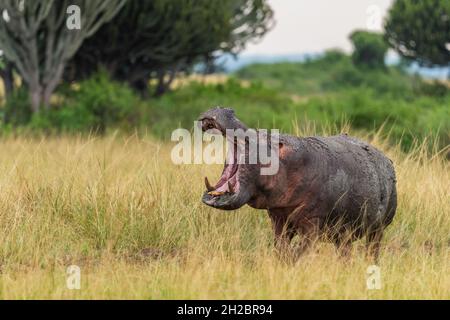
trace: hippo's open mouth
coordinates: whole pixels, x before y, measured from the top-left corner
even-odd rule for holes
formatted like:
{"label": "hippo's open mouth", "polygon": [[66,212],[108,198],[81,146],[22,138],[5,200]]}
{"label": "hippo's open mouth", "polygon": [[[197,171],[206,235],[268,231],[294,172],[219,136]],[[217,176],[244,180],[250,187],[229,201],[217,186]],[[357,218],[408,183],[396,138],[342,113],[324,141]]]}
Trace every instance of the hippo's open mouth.
{"label": "hippo's open mouth", "polygon": [[[241,169],[238,160],[239,149],[238,146],[237,139],[233,137],[233,141],[228,141],[228,147],[227,156],[222,174],[219,180],[215,185],[211,185],[207,178],[205,176],[205,181],[206,191],[203,196],[202,200],[206,204],[213,207],[226,210],[232,210],[240,207],[248,200],[247,192],[243,191],[240,181]],[[201,118],[202,130],[205,131],[215,129],[217,134],[218,133],[226,137],[226,131],[224,128],[230,129],[229,126],[223,125],[214,119],[209,117],[207,118]]]}
{"label": "hippo's open mouth", "polygon": [[246,202],[244,196],[247,192],[241,192],[241,185],[239,179],[240,174],[239,165],[237,162],[237,156],[236,145],[233,152],[228,152],[229,155],[224,167],[222,174],[218,182],[213,187],[205,176],[206,191],[203,196],[202,201],[208,205],[219,209],[232,210],[239,208]]}
{"label": "hippo's open mouth", "polygon": [[209,182],[207,177],[205,177],[205,184],[208,194],[214,197],[221,196],[225,194],[233,194],[239,192],[239,166],[237,160],[237,147],[235,143],[233,146],[233,150],[229,150],[227,159],[221,176],[218,182],[213,187]]}

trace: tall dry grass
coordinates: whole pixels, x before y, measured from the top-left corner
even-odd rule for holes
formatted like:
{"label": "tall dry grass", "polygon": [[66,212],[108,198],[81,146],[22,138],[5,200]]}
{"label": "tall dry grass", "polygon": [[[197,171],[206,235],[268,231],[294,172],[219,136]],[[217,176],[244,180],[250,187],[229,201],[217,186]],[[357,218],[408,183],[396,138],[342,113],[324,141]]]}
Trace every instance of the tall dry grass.
{"label": "tall dry grass", "polygon": [[[200,200],[204,187],[202,182],[205,174],[215,181],[222,169],[218,166],[192,165],[174,166],[170,160],[171,145],[158,143],[150,138],[111,136],[103,138],[84,137],[36,138],[5,138],[0,141],[0,299],[31,298],[186,298],[323,299],[334,298],[405,299],[409,298],[450,299],[450,183],[450,164],[441,154],[430,154],[423,142],[411,154],[402,154],[397,147],[389,147],[378,134],[365,137],[388,153],[395,163],[398,177],[399,203],[397,215],[385,236],[380,263],[382,286],[381,290],[368,290],[366,286],[367,268],[371,263],[365,259],[362,244],[356,243],[350,261],[339,258],[331,244],[319,243],[295,264],[288,264],[278,259],[272,248],[272,231],[266,212],[246,207],[234,212],[217,211],[202,204]],[[66,267],[74,264],[81,267],[81,290],[69,290],[66,286]],[[303,134],[305,129],[296,128],[298,133]]]}

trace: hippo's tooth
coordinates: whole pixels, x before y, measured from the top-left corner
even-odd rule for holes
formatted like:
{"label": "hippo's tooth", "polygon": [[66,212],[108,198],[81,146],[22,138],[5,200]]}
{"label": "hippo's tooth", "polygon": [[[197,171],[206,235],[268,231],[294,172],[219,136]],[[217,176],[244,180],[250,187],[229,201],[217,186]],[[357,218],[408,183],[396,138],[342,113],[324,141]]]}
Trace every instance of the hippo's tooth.
{"label": "hippo's tooth", "polygon": [[228,188],[230,193],[234,193],[234,190],[229,180],[228,183]]}
{"label": "hippo's tooth", "polygon": [[207,177],[205,177],[205,185],[208,192],[210,192],[214,190],[214,189],[210,184]]}

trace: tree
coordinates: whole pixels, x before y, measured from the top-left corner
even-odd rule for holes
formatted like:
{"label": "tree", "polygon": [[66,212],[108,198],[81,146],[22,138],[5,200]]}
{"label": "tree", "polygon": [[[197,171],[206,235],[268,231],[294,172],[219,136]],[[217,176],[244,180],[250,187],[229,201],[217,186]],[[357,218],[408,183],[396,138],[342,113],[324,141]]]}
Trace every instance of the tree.
{"label": "tree", "polygon": [[[48,107],[51,95],[60,81],[67,62],[76,52],[81,45],[84,39],[90,36],[104,23],[110,20],[118,11],[124,3],[125,0],[0,0],[0,12],[3,17],[0,22],[0,47],[8,61],[12,62],[28,88],[32,109],[35,112],[39,111],[41,105]],[[80,20],[80,28],[69,28],[69,19],[75,18],[78,13]]]}
{"label": "tree", "polygon": [[139,1],[129,1],[116,17],[99,29],[97,33],[84,43],[72,61],[66,75],[70,79],[80,79],[88,76],[97,70],[100,66],[109,71],[113,78],[127,82],[134,88],[142,93],[148,92],[148,79],[155,79],[157,83],[154,94],[159,95],[164,93],[177,73],[188,70],[199,61],[211,61],[220,52],[236,53],[242,50],[248,41],[259,38],[267,32],[271,25],[273,14],[265,0],[224,0],[220,1],[200,0],[141,0]]}
{"label": "tree", "polygon": [[385,68],[384,59],[385,55],[387,51],[388,47],[384,40],[382,35],[377,33],[364,31],[354,31],[350,36],[354,49],[352,56],[353,63],[357,66],[362,66],[370,68]]}
{"label": "tree", "polygon": [[427,66],[445,66],[450,64],[450,1],[432,0],[396,0],[390,9],[385,24],[385,37],[390,46],[394,49],[402,56],[410,60],[417,61],[420,65]]}

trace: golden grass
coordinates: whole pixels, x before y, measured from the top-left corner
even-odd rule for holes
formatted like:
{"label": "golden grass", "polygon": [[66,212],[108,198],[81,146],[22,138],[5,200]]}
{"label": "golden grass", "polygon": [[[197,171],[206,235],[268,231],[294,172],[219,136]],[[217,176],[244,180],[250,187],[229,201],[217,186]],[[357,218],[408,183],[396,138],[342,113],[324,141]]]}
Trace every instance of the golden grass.
{"label": "golden grass", "polygon": [[[339,258],[330,244],[319,243],[294,265],[279,260],[272,248],[272,231],[266,212],[246,207],[234,212],[217,211],[202,204],[200,200],[204,188],[202,180],[206,174],[215,181],[220,171],[220,166],[192,165],[174,166],[170,160],[171,144],[161,144],[150,138],[110,136],[104,138],[76,137],[44,138],[3,138],[0,142],[0,299],[40,298],[89,299],[131,298],[142,299],[166,298],[319,299],[407,299],[411,298],[450,299],[450,183],[450,164],[443,156],[427,154],[425,147],[419,146],[409,155],[402,154],[398,148],[389,147],[375,134],[370,140],[388,153],[395,163],[398,177],[399,205],[397,214],[385,237],[380,263],[382,286],[381,290],[368,290],[366,286],[367,268],[371,263],[364,258],[362,244],[356,244],[351,259],[346,261]],[[81,267],[81,290],[69,290],[66,285],[66,268],[73,264]]]}

